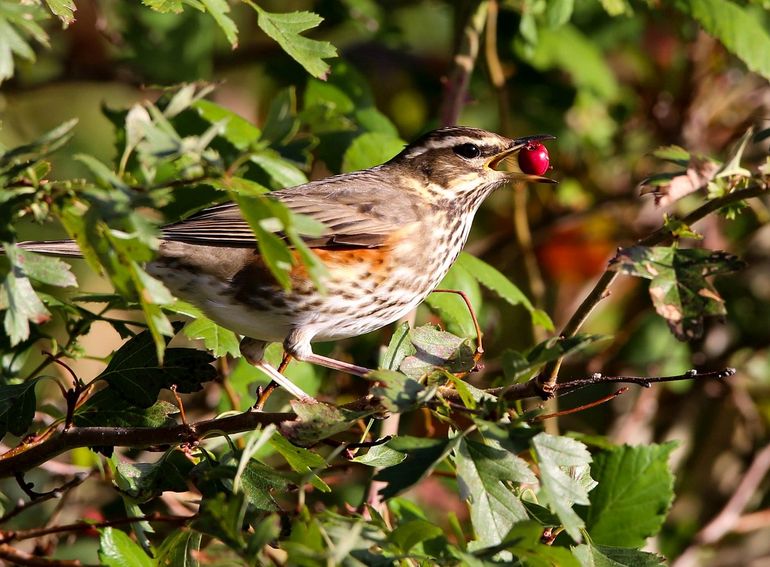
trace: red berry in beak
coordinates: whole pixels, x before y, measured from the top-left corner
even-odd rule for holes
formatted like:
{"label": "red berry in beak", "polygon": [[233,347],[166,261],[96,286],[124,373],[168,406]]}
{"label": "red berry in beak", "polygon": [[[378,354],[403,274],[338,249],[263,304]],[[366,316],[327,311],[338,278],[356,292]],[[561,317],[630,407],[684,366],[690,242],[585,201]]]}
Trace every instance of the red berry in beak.
{"label": "red berry in beak", "polygon": [[545,146],[538,142],[531,142],[518,152],[518,163],[522,172],[528,174],[541,176],[547,171],[550,165],[550,159],[549,154]]}

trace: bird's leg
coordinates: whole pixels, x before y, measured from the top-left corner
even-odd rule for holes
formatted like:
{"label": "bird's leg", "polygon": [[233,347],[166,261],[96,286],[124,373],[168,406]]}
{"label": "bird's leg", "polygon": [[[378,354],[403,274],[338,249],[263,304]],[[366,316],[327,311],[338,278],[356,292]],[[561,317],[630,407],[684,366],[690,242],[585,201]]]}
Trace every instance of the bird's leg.
{"label": "bird's leg", "polygon": [[307,401],[315,401],[313,398],[292,382],[280,372],[268,364],[264,359],[264,351],[267,343],[247,337],[240,342],[240,350],[249,363],[263,371],[270,377],[272,381],[279,385],[296,398]]}
{"label": "bird's leg", "polygon": [[287,338],[284,343],[284,350],[297,360],[314,364],[358,376],[364,376],[373,371],[370,369],[341,361],[313,353],[308,337],[304,337],[297,331],[293,331]]}
{"label": "bird's leg", "polygon": [[[278,385],[275,380],[271,380],[268,385],[258,391],[257,400],[254,406],[255,409],[262,410],[269,397]],[[290,354],[285,352],[283,355],[282,360],[277,370],[278,373],[282,375],[287,367],[292,358]]]}

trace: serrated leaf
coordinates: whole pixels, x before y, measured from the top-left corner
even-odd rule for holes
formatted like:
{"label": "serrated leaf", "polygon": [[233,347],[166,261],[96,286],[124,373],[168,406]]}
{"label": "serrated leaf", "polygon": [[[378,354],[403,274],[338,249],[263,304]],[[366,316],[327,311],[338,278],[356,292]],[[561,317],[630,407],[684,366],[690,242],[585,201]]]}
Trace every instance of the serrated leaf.
{"label": "serrated leaf", "polygon": [[372,395],[376,396],[384,407],[392,413],[401,413],[423,405],[435,395],[436,388],[423,386],[420,382],[399,372],[384,370],[376,370],[368,374],[366,378],[377,383],[371,390]]}
{"label": "serrated leaf", "polygon": [[126,398],[115,389],[108,387],[91,396],[74,411],[74,424],[81,427],[159,427],[175,425],[176,421],[172,416],[179,413],[178,407],[164,401],[157,401],[149,407],[142,407],[127,402]]}
{"label": "serrated leaf", "polygon": [[155,498],[165,491],[178,492],[184,492],[188,490],[189,475],[194,465],[182,450],[172,449],[164,454],[161,459],[153,463],[146,463],[122,461],[117,464],[116,469],[115,483],[122,493],[126,494],[139,504]]}
{"label": "serrated leaf", "polygon": [[[498,555],[501,549],[508,550],[519,563],[528,567],[579,567],[579,563],[568,550],[562,547],[547,545],[542,542],[543,527],[535,522],[531,521],[523,521],[515,524],[506,535],[503,542],[490,548],[474,548],[474,556],[482,558],[493,558]],[[491,563],[485,562],[479,565],[493,565],[499,563],[493,559]]]}
{"label": "serrated leaf", "polygon": [[475,350],[470,340],[461,338],[439,329],[429,324],[410,330],[409,337],[411,342],[415,348],[415,354],[405,357],[399,367],[400,371],[412,379],[416,380],[430,373],[436,368],[442,368],[452,373],[469,372],[475,365],[474,354]]}
{"label": "serrated leaf", "polygon": [[98,554],[101,565],[105,567],[154,567],[155,563],[138,544],[133,541],[126,533],[115,528],[107,527],[99,530],[100,534]]}
{"label": "serrated leaf", "polygon": [[71,266],[67,263],[58,258],[43,255],[17,248],[15,252],[14,260],[14,264],[24,272],[28,278],[44,284],[60,287],[64,287],[77,286],[77,281],[74,275],[71,271]]}
{"label": "serrated leaf", "polygon": [[703,321],[705,316],[722,315],[726,313],[723,300],[711,283],[705,279],[710,276],[733,272],[743,267],[743,263],[731,254],[703,249],[684,249],[676,247],[651,247],[635,246],[618,251],[617,255],[610,263],[609,269],[651,280],[649,292],[656,310],[667,322],[671,330],[679,340],[689,340],[700,337],[703,331]]}
{"label": "serrated leaf", "polygon": [[192,106],[197,110],[204,119],[213,124],[225,121],[223,137],[240,150],[245,150],[250,147],[259,140],[261,133],[259,129],[241,116],[219,105],[207,100],[198,100]]}
{"label": "serrated leaf", "polygon": [[35,415],[36,403],[35,387],[40,378],[35,378],[19,384],[0,385],[0,440],[9,432],[19,437],[25,434],[31,425]]}
{"label": "serrated leaf", "polygon": [[460,492],[463,498],[469,502],[472,523],[478,543],[485,546],[497,545],[502,542],[515,523],[529,519],[527,513],[520,500],[506,483],[532,483],[536,482],[536,477],[523,460],[502,448],[483,444],[467,439],[462,439],[455,451],[455,461]]}
{"label": "serrated leaf", "polygon": [[662,567],[667,565],[665,558],[653,553],[646,552],[639,550],[620,547],[598,546],[585,544],[571,548],[574,556],[578,558],[582,567]]}
{"label": "serrated leaf", "polygon": [[281,433],[289,439],[293,444],[306,447],[314,444],[321,440],[347,430],[359,419],[372,414],[376,410],[364,411],[352,411],[344,408],[318,402],[307,402],[300,400],[291,400],[291,406],[297,416],[296,420],[289,422],[282,422],[279,427]]}
{"label": "serrated leaf", "polygon": [[167,349],[164,364],[159,364],[154,342],[150,333],[145,331],[130,340],[114,354],[107,367],[96,379],[105,381],[128,401],[140,407],[149,407],[154,404],[161,389],[175,385],[180,393],[188,393],[200,390],[203,382],[216,378],[216,369],[210,364],[213,359],[208,353],[186,348],[177,348]]}
{"label": "serrated leaf", "polygon": [[155,10],[162,13],[180,13],[183,9],[183,0],[142,0],[143,4],[150,7]]}
{"label": "serrated leaf", "polygon": [[342,165],[342,171],[347,172],[366,169],[386,162],[402,151],[406,144],[402,139],[397,136],[376,132],[366,132],[355,138],[345,152]]}
{"label": "serrated leaf", "polygon": [[503,274],[487,263],[463,251],[458,258],[457,263],[465,269],[482,285],[493,291],[506,301],[512,305],[521,305],[529,311],[534,324],[538,324],[550,331],[554,329],[553,324],[545,313],[536,309],[529,300],[516,285],[506,278]]}
{"label": "serrated leaf", "polygon": [[186,302],[178,301],[165,309],[193,318],[182,328],[183,332],[188,338],[202,340],[207,349],[211,350],[215,357],[219,358],[226,355],[240,357],[239,341],[238,336],[230,330],[220,326],[207,317],[196,307]]}
{"label": "serrated leaf", "polygon": [[540,470],[541,490],[541,499],[560,519],[567,533],[577,542],[581,541],[581,529],[585,525],[583,520],[573,509],[573,504],[589,505],[588,489],[581,478],[587,470],[592,458],[585,445],[573,439],[553,436],[542,432],[532,439],[532,444]]}
{"label": "serrated leaf", "polygon": [[404,436],[395,437],[386,444],[391,449],[406,454],[406,458],[398,464],[381,470],[374,479],[388,483],[379,491],[385,501],[386,500],[411,487],[430,475],[434,468],[446,458],[458,445],[462,436],[461,435],[448,439],[434,439]]}
{"label": "serrated leaf", "polygon": [[336,49],[328,42],[309,39],[300,35],[304,31],[317,27],[324,19],[312,12],[300,11],[285,13],[274,13],[268,12],[253,3],[252,5],[258,14],[258,25],[265,33],[277,42],[283,49],[312,75],[317,78],[325,78],[329,70],[329,66],[324,59],[338,56]]}
{"label": "serrated leaf", "polygon": [[681,2],[673,4],[679,9],[688,13],[699,22],[706,32],[712,35],[722,42],[727,49],[743,61],[750,70],[759,74],[765,78],[770,80],[770,35],[761,20],[745,7],[727,0],[692,0],[688,2]]}
{"label": "serrated leaf", "polygon": [[240,478],[240,485],[249,502],[259,510],[270,511],[277,511],[279,508],[274,499],[272,492],[281,492],[287,489],[289,482],[285,476],[271,467],[252,459],[246,465]]}
{"label": "serrated leaf", "polygon": [[[4,248],[5,254],[11,265],[0,282],[0,310],[6,310],[3,321],[5,332],[10,339],[11,346],[15,346],[26,340],[30,335],[29,323],[42,324],[49,320],[50,314],[34,290],[24,268],[25,260],[33,255],[29,253],[23,253],[16,245],[5,243]],[[33,260],[33,272],[35,267]]]}
{"label": "serrated leaf", "polygon": [[[427,297],[425,303],[445,322],[447,330],[462,337],[470,337],[476,339],[476,332],[470,312],[465,302],[459,295],[452,293],[434,292]],[[476,309],[480,308],[482,304],[481,290],[478,280],[463,267],[455,262],[437,288],[439,289],[458,290],[465,292],[471,305]]]}
{"label": "serrated leaf", "polygon": [[317,454],[307,449],[293,445],[285,438],[277,433],[271,437],[270,444],[276,451],[282,455],[292,469],[296,472],[309,477],[309,480],[312,485],[323,492],[331,492],[330,487],[316,474],[312,471],[319,469],[326,468],[327,464],[324,458]]}
{"label": "serrated leaf", "polygon": [[211,14],[217,24],[224,33],[232,48],[238,47],[238,30],[234,22],[228,15],[230,11],[230,7],[226,0],[197,0],[205,7],[207,12]]}
{"label": "serrated leaf", "polygon": [[58,17],[62,22],[62,23],[65,28],[74,21],[74,13],[77,9],[74,0],[45,0],[45,1],[52,13]]}
{"label": "serrated leaf", "polygon": [[667,462],[677,443],[667,443],[660,445],[622,446],[612,450],[599,452],[594,455],[590,474],[599,484],[590,494],[590,507],[585,510],[586,527],[593,543],[625,547],[642,547],[648,537],[656,535],[661,527],[674,496],[673,488],[674,478]]}

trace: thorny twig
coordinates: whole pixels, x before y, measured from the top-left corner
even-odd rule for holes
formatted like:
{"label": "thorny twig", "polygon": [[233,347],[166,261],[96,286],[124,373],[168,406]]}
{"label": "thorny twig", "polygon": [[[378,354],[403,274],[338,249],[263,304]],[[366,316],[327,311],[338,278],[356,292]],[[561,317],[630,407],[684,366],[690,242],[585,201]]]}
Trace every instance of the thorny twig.
{"label": "thorny twig", "polygon": [[[84,482],[89,476],[89,474],[83,473],[75,476],[74,478],[53,490],[43,493],[33,493],[34,497],[31,496],[29,501],[21,503],[1,517],[0,518],[0,524],[2,524],[32,507],[48,500],[61,497],[63,494]],[[24,483],[29,489],[33,485],[24,481],[20,474],[17,478],[17,482]],[[29,497],[31,492],[22,488]]]}

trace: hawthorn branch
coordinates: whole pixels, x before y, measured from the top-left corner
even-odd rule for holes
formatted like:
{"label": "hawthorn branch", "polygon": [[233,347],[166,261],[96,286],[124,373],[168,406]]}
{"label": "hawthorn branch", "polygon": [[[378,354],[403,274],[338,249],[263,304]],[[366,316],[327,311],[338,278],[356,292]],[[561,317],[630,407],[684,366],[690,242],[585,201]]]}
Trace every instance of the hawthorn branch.
{"label": "hawthorn branch", "polygon": [[82,473],[77,475],[72,479],[64,484],[48,492],[40,494],[28,501],[21,503],[1,517],[0,518],[0,525],[25,511],[31,507],[51,499],[59,498],[68,491],[84,482],[90,474]]}
{"label": "hawthorn branch", "polygon": [[267,413],[251,411],[232,416],[207,420],[192,424],[180,424],[175,426],[154,428],[148,427],[73,427],[68,430],[53,434],[37,444],[23,444],[8,451],[0,457],[0,478],[12,476],[41,464],[62,453],[75,448],[101,446],[142,447],[197,443],[208,435],[224,435],[253,430],[261,426],[296,420],[296,414],[290,412],[284,413]]}
{"label": "hawthorn branch", "polygon": [[[609,294],[609,288],[619,274],[608,268],[597,281],[594,287],[562,329],[560,336],[565,338],[574,336],[585,322],[599,302]],[[721,197],[708,201],[680,219],[685,225],[691,225],[712,213],[728,205],[747,199],[760,196],[767,193],[768,189],[767,185],[760,183],[755,183],[744,189],[730,193]],[[541,373],[531,379],[541,393],[541,397],[550,398],[555,394],[558,375],[564,356],[547,364]],[[654,246],[670,244],[674,239],[670,230],[664,225],[636,243],[640,246]]]}

